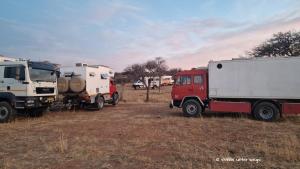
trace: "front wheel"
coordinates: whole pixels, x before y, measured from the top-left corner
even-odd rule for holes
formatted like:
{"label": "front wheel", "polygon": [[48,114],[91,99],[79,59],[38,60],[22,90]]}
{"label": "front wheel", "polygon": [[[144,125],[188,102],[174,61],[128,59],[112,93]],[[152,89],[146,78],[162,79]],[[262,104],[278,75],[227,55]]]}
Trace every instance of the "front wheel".
{"label": "front wheel", "polygon": [[5,123],[9,122],[13,120],[15,116],[15,111],[9,103],[5,102],[0,102],[0,123]]}
{"label": "front wheel", "polygon": [[112,97],[113,101],[112,100],[112,105],[117,105],[119,101],[119,97],[118,93],[114,93]]}
{"label": "front wheel", "polygon": [[255,106],[255,107],[253,112],[254,116],[257,120],[268,121],[275,121],[279,119],[280,117],[280,111],[278,107],[274,104],[270,102],[262,102]]}
{"label": "front wheel", "polygon": [[200,115],[202,111],[202,107],[198,101],[194,100],[188,100],[186,101],[185,101],[182,108],[183,110],[184,115],[188,117],[195,117],[200,116]]}

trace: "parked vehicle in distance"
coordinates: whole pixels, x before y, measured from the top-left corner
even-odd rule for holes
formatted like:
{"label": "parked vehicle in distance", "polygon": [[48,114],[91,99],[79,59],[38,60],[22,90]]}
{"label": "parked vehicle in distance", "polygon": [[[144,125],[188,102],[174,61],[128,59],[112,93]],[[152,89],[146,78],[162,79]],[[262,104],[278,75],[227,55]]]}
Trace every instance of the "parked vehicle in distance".
{"label": "parked vehicle in distance", "polygon": [[[134,89],[142,89],[146,88],[146,87],[150,81],[150,88],[155,89],[159,87],[160,85],[162,86],[173,85],[174,83],[174,79],[173,81],[172,76],[162,76],[160,77],[162,78],[156,77],[152,77],[154,78],[146,77],[144,78],[145,82],[143,84],[143,81],[139,79],[140,80],[135,81],[132,86],[133,86]],[[160,84],[160,79],[161,79],[161,83]]]}
{"label": "parked vehicle in distance", "polygon": [[0,57],[0,123],[8,122],[14,119],[16,113],[27,113],[31,116],[41,116],[51,103],[55,101],[57,90],[57,83],[58,69],[56,65],[51,63],[45,62],[36,62],[27,60],[8,58],[4,57]]}
{"label": "parked vehicle in distance", "polygon": [[173,77],[171,76],[162,76],[161,79],[161,85],[163,86],[167,86],[175,84],[174,83]]}
{"label": "parked vehicle in distance", "polygon": [[176,75],[176,81],[172,89],[172,100],[170,107],[176,106],[183,109],[183,114],[190,117],[199,116],[206,108],[213,112],[238,112],[252,114],[255,119],[266,121],[274,121],[279,119],[281,115],[296,114],[300,113],[300,78],[298,78],[300,70],[300,57],[290,57],[288,58],[265,58],[239,59],[220,61],[213,61],[208,63],[208,68],[191,70],[178,72]]}
{"label": "parked vehicle in distance", "polygon": [[102,109],[105,103],[116,105],[119,100],[119,95],[115,84],[113,80],[114,75],[114,71],[110,68],[106,66],[100,65],[89,65],[81,63],[77,63],[74,67],[62,68],[63,76],[58,79],[58,88],[59,94],[63,95],[63,103],[70,108],[74,106],[79,106],[82,108],[93,108]]}
{"label": "parked vehicle in distance", "polygon": [[145,84],[141,81],[143,80],[138,80],[134,82],[133,85],[132,85],[135,90],[139,88],[146,88]]}

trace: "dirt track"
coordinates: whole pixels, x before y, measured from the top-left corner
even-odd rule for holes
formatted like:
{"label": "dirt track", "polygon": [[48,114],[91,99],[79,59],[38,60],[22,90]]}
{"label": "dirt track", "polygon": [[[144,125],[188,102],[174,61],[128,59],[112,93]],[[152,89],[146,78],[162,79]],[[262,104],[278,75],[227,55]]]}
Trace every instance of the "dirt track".
{"label": "dirt track", "polygon": [[[101,111],[57,112],[50,112],[40,118],[35,119],[20,117],[13,123],[0,125],[0,168],[110,168],[210,168],[268,168],[272,167],[281,168],[298,168],[300,159],[299,155],[300,149],[300,121],[299,117],[286,118],[276,123],[259,122],[245,117],[241,118],[234,114],[213,116],[208,114],[201,118],[184,118],[178,109],[169,110],[167,102],[157,103],[141,103],[123,102],[116,107],[107,106]],[[255,162],[226,162],[216,161],[217,157],[223,160],[228,157],[237,158],[242,157],[246,159],[256,159],[261,161]]]}

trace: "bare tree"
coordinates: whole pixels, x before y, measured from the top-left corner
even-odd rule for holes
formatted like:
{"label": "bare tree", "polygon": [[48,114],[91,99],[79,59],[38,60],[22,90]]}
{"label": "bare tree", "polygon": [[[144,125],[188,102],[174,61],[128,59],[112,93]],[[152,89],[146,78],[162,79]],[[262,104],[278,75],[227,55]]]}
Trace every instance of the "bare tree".
{"label": "bare tree", "polygon": [[146,102],[150,101],[149,100],[149,93],[151,85],[151,82],[153,79],[157,74],[157,64],[155,60],[151,60],[151,61],[146,62],[144,66],[145,66],[145,73],[146,71],[145,75],[149,78],[147,78],[146,87],[147,90],[146,95]]}
{"label": "bare tree", "polygon": [[157,66],[157,74],[159,78],[159,87],[158,85],[159,89],[159,93],[161,90],[161,78],[164,74],[165,75],[166,72],[168,68],[166,64],[166,61],[161,57],[156,57],[155,59]]}
{"label": "bare tree", "polygon": [[134,64],[130,66],[129,66],[124,70],[124,74],[127,75],[130,80],[130,81],[134,82],[132,81],[139,80],[141,78],[142,78],[143,82],[146,75],[145,69],[145,65],[143,64]]}
{"label": "bare tree", "polygon": [[293,32],[289,31],[284,33],[280,32],[276,34],[274,34],[272,38],[267,40],[249,52],[250,56],[257,57],[261,57],[265,56],[270,57],[291,56],[300,56],[300,32]]}

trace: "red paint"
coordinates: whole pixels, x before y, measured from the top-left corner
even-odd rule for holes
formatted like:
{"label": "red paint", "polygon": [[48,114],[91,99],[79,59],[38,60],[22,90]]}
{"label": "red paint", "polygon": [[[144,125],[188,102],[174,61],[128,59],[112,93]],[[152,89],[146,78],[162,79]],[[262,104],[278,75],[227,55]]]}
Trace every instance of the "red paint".
{"label": "red paint", "polygon": [[111,98],[116,91],[117,93],[117,89],[115,84],[113,80],[111,78],[109,86],[110,92],[110,93]]}
{"label": "red paint", "polygon": [[[171,94],[174,101],[175,100],[182,100],[184,97],[189,96],[196,96],[203,100],[207,98],[207,69],[200,69],[196,70],[189,70],[178,72],[176,75],[175,82],[173,86]],[[191,79],[190,84],[176,84],[177,79],[182,77],[190,77]],[[203,83],[201,84],[194,84],[194,76],[197,76],[195,75],[199,76],[199,75],[203,77]]]}
{"label": "red paint", "polygon": [[247,102],[236,102],[218,101],[211,101],[209,104],[209,108],[211,111],[220,112],[236,112],[251,113],[251,104]]}
{"label": "red paint", "polygon": [[300,103],[283,103],[282,106],[282,112],[285,114],[299,114],[300,112]]}

